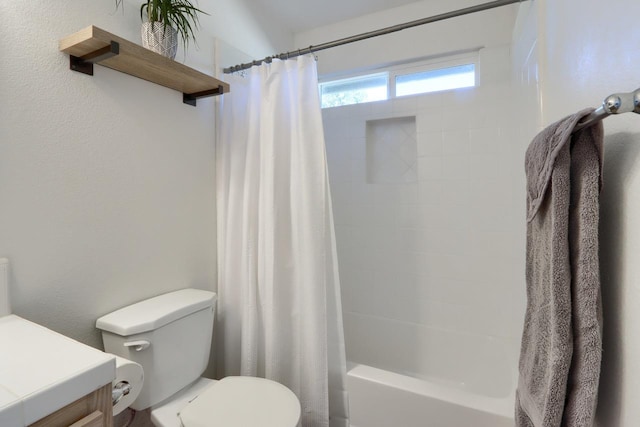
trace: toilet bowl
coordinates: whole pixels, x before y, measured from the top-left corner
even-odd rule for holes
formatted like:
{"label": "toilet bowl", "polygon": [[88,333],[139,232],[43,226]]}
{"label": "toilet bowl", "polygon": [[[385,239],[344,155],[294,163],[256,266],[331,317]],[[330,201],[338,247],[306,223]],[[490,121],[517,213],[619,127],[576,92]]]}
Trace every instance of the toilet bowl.
{"label": "toilet bowl", "polygon": [[226,377],[219,381],[202,378],[175,395],[170,399],[155,406],[150,411],[152,423],[158,427],[200,427],[223,426],[252,426],[269,427],[296,426],[300,418],[300,405],[296,396],[287,388],[276,382],[260,378],[248,377]]}
{"label": "toilet bowl", "polygon": [[150,409],[152,423],[158,427],[209,427],[214,426],[237,427],[255,426],[266,427],[296,427],[300,419],[300,404],[294,393],[283,385],[271,380],[251,377],[226,377],[218,381],[200,377],[208,364],[210,350],[216,297],[216,293],[195,289],[184,289],[145,300],[98,318],[96,325],[102,332],[105,351],[139,363],[144,369],[145,381],[139,396],[130,407],[136,410]]}

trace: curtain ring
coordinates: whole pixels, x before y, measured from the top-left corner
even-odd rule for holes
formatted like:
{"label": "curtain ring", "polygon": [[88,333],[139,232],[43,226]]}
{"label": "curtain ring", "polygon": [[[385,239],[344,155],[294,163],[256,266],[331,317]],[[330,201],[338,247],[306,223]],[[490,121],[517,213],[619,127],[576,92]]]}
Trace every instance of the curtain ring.
{"label": "curtain ring", "polygon": [[316,55],[315,54],[313,50],[313,45],[308,46],[309,54],[313,55],[314,58],[317,62],[318,60],[318,56]]}

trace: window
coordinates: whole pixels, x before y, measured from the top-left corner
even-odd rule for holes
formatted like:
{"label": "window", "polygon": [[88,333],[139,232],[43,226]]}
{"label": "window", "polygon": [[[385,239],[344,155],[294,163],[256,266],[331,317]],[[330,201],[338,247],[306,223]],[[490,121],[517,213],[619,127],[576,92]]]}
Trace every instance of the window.
{"label": "window", "polygon": [[388,84],[389,78],[388,73],[375,74],[332,81],[324,83],[320,83],[320,92],[322,108],[355,104],[365,102],[384,100],[388,99]]}
{"label": "window", "polygon": [[453,89],[471,87],[475,86],[475,64],[467,64],[459,66],[433,70],[395,76],[396,96],[404,96]]}
{"label": "window", "polygon": [[476,86],[476,71],[477,51],[438,59],[390,67],[384,72],[373,74],[354,76],[338,80],[333,80],[319,83],[319,88],[322,108],[334,107],[376,101],[386,100],[390,98],[421,94],[440,91],[471,87]]}

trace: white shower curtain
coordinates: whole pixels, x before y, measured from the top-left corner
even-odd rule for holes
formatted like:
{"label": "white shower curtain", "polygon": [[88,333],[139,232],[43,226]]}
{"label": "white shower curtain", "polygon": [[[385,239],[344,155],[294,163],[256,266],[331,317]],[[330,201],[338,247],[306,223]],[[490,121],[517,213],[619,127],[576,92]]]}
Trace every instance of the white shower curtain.
{"label": "white shower curtain", "polygon": [[283,383],[296,393],[302,404],[302,427],[348,427],[348,410],[346,388],[346,366],[335,240],[315,60],[309,55],[283,61],[278,60],[250,69],[245,77],[230,76],[231,92],[223,96],[217,147],[218,255],[219,259],[218,310],[216,329],[218,375],[245,375],[265,377]]}

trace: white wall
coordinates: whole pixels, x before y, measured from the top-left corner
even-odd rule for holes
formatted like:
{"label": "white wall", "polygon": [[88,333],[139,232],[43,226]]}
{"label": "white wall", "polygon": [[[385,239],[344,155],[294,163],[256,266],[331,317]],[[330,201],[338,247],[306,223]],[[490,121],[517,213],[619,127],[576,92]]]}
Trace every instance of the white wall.
{"label": "white wall", "polygon": [[[466,49],[500,45],[508,42],[511,36],[517,7],[512,5],[425,25],[335,48],[317,52],[319,73],[324,75],[358,69],[365,69],[395,62],[401,62]],[[479,4],[474,0],[424,0],[398,7],[295,34],[295,47],[303,48],[370,31],[444,13]]]}
{"label": "white wall", "polygon": [[[607,118],[605,122],[605,151],[604,186],[601,197],[601,267],[604,326],[604,347],[597,422],[601,427],[622,427],[636,425],[640,416],[640,408],[637,404],[637,397],[640,392],[640,321],[640,269],[637,261],[640,255],[640,117],[630,113]],[[548,124],[587,106],[597,107],[605,96],[617,92],[628,92],[640,87],[637,66],[640,60],[640,29],[637,25],[637,17],[640,13],[640,3],[634,0],[620,0],[613,2],[566,0],[561,1],[537,0],[529,4],[522,4],[520,13],[521,29],[530,26],[537,27],[537,37],[534,43],[537,49],[543,124]]]}
{"label": "white wall", "polygon": [[[457,384],[477,393],[503,397],[513,392],[524,308],[524,185],[523,160],[525,144],[518,136],[520,124],[512,118],[511,61],[509,45],[515,18],[512,8],[503,8],[465,18],[464,22],[446,21],[433,28],[418,29],[376,39],[372,44],[344,46],[352,56],[337,58],[335,51],[320,53],[319,68],[327,73],[363,68],[484,46],[479,52],[480,87],[323,110],[339,257],[348,359],[382,368]],[[462,2],[424,2],[297,35],[297,46],[318,42],[321,35],[331,39],[462,7]],[[389,130],[380,158],[366,129],[375,120],[402,117],[415,118],[415,131],[405,122],[396,130]],[[376,182],[376,177],[392,177],[397,164],[397,182]],[[399,179],[403,163],[414,169]]]}
{"label": "white wall", "polygon": [[[0,30],[0,197],[0,253],[12,261],[11,284],[13,312],[95,347],[103,345],[94,324],[96,318],[110,311],[151,296],[184,287],[215,289],[216,265],[214,176],[214,98],[199,100],[196,108],[182,104],[180,93],[96,65],[93,77],[69,71],[68,56],[58,51],[58,39],[92,24],[139,43],[138,4],[127,2],[125,14],[115,11],[114,1],[67,0],[55,2],[2,2],[0,9],[3,24]],[[291,47],[289,35],[275,28],[268,34],[266,22],[240,1],[220,0],[202,6],[214,15],[201,21],[210,30],[200,32],[199,51],[192,47],[187,56],[187,64],[212,74],[214,36],[221,37],[244,51],[260,56]]]}

